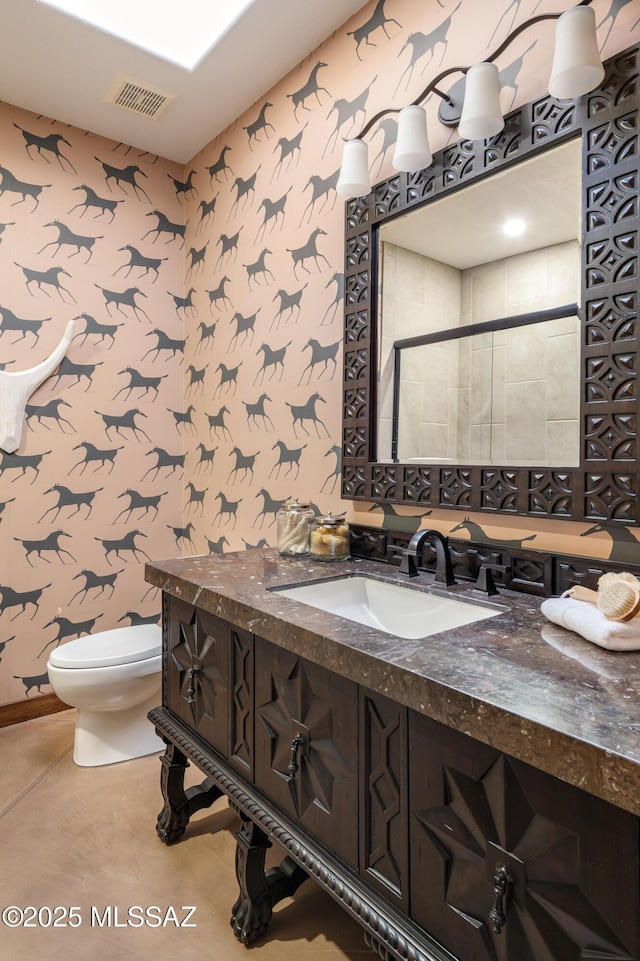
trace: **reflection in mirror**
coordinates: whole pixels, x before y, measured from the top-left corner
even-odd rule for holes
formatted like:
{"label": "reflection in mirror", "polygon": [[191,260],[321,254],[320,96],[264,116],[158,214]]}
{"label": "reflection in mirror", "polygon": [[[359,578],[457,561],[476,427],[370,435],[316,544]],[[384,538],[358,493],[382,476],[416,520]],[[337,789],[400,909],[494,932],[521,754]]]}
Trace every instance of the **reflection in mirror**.
{"label": "reflection in mirror", "polygon": [[[518,466],[575,466],[579,465],[580,337],[576,308],[580,287],[580,218],[581,146],[578,138],[383,225],[380,230],[379,363],[377,461]],[[431,342],[394,351],[394,344],[419,337]],[[525,227],[516,235],[503,232],[504,223],[518,219]],[[544,321],[544,312],[566,305],[560,319]],[[509,317],[500,330],[487,331],[488,323]],[[467,337],[462,331],[480,323],[483,331]],[[394,375],[394,353],[401,357],[399,380]]]}
{"label": "reflection in mirror", "polygon": [[[396,369],[397,399],[394,405],[392,451],[394,460],[409,463],[472,463],[484,466],[577,466],[579,462],[579,318],[573,316],[440,340],[399,350],[400,370]],[[423,391],[424,371],[433,372],[428,391]]]}

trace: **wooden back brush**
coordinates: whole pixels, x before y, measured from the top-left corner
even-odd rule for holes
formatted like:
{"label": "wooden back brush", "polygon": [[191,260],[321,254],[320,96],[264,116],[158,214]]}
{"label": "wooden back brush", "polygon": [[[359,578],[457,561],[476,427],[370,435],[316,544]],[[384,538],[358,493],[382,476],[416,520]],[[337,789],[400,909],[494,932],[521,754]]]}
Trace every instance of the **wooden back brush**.
{"label": "wooden back brush", "polygon": [[598,582],[597,592],[579,585],[573,587],[568,591],[568,595],[575,599],[594,603],[598,608],[608,619],[620,622],[626,622],[640,615],[640,582],[633,574],[626,572],[618,573],[610,572],[601,576]]}

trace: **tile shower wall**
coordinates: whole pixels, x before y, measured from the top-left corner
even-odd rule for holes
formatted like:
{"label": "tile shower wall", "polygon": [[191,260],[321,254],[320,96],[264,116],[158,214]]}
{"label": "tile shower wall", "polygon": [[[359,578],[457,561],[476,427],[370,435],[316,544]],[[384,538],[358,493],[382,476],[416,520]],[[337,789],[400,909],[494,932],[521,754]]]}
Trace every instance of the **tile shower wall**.
{"label": "tile shower wall", "polygon": [[[387,459],[391,456],[392,432],[394,341],[459,327],[461,321],[462,293],[461,270],[385,241],[383,246],[381,298],[384,321],[380,347],[380,417],[378,431],[379,449]],[[403,351],[401,364],[400,407],[408,416],[401,416],[398,443],[398,458],[403,461],[411,457],[445,463],[456,458],[456,425],[458,418],[458,374],[456,341],[444,342]]]}
{"label": "tile shower wall", "polygon": [[[402,353],[398,455],[401,461],[534,465],[577,464],[579,457],[579,331],[576,317],[558,321],[417,347]],[[381,340],[381,407],[385,415],[380,426],[380,449],[391,453],[393,341],[578,302],[580,252],[577,242],[569,242],[470,268],[460,270],[390,243],[384,244],[382,296],[384,307],[384,335]]]}
{"label": "tile shower wall", "polygon": [[[88,369],[47,380],[32,402],[40,407],[62,398],[59,413],[69,421],[32,415],[20,450],[1,465],[0,648],[0,704],[50,692],[45,672],[47,650],[84,632],[158,614],[158,600],[144,588],[142,552],[156,558],[203,551],[221,552],[275,542],[275,510],[288,496],[311,500],[317,510],[347,511],[352,521],[414,527],[421,522],[409,510],[371,507],[340,500],[342,357],[343,205],[335,193],[342,143],[381,108],[410,101],[441,68],[486,57],[517,24],[538,11],[539,0],[372,0],[183,168],[3,104],[0,111],[0,165],[19,181],[43,187],[38,203],[0,184],[0,269],[3,280],[0,361],[18,369],[39,361],[57,341],[68,318],[83,314],[112,331],[79,325],[69,360]],[[530,537],[530,546],[596,555],[638,550],[634,533],[621,545],[619,528],[581,541],[584,526],[481,518],[481,536],[495,539]],[[543,23],[514,43],[500,59],[505,111],[544,92],[550,64],[552,26]],[[604,57],[640,39],[635,4],[594,0]],[[390,174],[395,120],[384,118],[369,136],[373,178]],[[29,150],[15,123],[34,134],[60,136],[60,155]],[[55,219],[95,242],[93,253],[57,243]],[[29,281],[22,268],[41,270],[64,267],[59,279],[69,292]],[[456,135],[436,122],[437,98],[429,98],[434,151]],[[59,502],[55,484],[94,499],[78,508]],[[27,552],[22,542],[43,541],[60,529],[59,549]],[[429,521],[446,532],[459,523],[459,514],[435,511]],[[108,302],[100,288],[120,294],[133,287],[142,291],[131,304]],[[139,167],[132,182],[108,179],[104,162],[116,168]],[[126,245],[159,262],[157,271],[134,265]],[[147,416],[108,426],[102,415],[123,416],[135,408]],[[160,382],[134,387],[127,367]],[[92,461],[86,443],[114,455]],[[93,195],[116,206],[111,209],[92,206]],[[23,472],[16,457],[36,458]],[[30,322],[41,322],[39,339],[30,333]],[[141,504],[126,491],[159,501]]]}
{"label": "tile shower wall", "polygon": [[[553,323],[551,333],[546,324],[493,333],[489,347],[482,343],[468,344],[470,372],[468,385],[458,384],[461,392],[471,392],[471,398],[463,407],[467,417],[458,420],[458,451],[468,451],[467,459],[474,464],[489,455],[493,463],[527,465],[562,464],[577,465],[579,461],[579,393],[578,389],[580,340],[577,319],[567,318]],[[577,243],[570,242],[462,271],[462,324],[475,323],[503,316],[512,316],[579,301],[580,251]],[[486,397],[489,402],[482,406],[477,400]],[[461,357],[457,369],[466,370]]]}

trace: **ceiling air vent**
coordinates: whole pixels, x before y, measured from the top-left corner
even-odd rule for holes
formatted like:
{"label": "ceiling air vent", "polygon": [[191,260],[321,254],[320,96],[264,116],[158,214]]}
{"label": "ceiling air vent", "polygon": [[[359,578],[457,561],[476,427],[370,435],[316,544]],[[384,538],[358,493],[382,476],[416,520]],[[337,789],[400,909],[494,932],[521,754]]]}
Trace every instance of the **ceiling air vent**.
{"label": "ceiling air vent", "polygon": [[175,99],[177,95],[134,78],[122,74],[118,74],[104,97],[103,102],[112,104],[135,114],[156,120],[160,118]]}

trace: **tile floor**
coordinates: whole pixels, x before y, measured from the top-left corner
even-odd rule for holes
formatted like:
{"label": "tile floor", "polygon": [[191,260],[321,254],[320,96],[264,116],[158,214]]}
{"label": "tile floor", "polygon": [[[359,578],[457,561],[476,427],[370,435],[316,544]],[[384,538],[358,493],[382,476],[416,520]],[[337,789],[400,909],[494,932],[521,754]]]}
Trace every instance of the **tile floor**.
{"label": "tile floor", "polygon": [[[247,961],[247,950],[235,940],[229,926],[230,909],[237,895],[234,865],[236,818],[222,798],[212,809],[196,814],[182,843],[167,848],[155,835],[155,818],[161,806],[158,755],[99,768],[78,768],[72,761],[74,712],[69,711],[0,729],[0,906],[77,908],[81,926],[10,928],[0,923],[0,961],[214,961]],[[312,881],[306,881],[293,898],[278,904],[268,933],[253,950],[254,961],[373,961],[376,956],[364,944],[361,929]],[[117,927],[132,905],[176,909],[177,918],[184,918],[183,906],[195,906],[194,927]],[[111,907],[111,927],[91,923],[92,906],[100,918],[106,918],[105,909]],[[200,779],[195,769],[189,769],[192,782]],[[49,916],[41,911],[40,920],[46,926]],[[274,850],[273,862],[282,856]]]}

